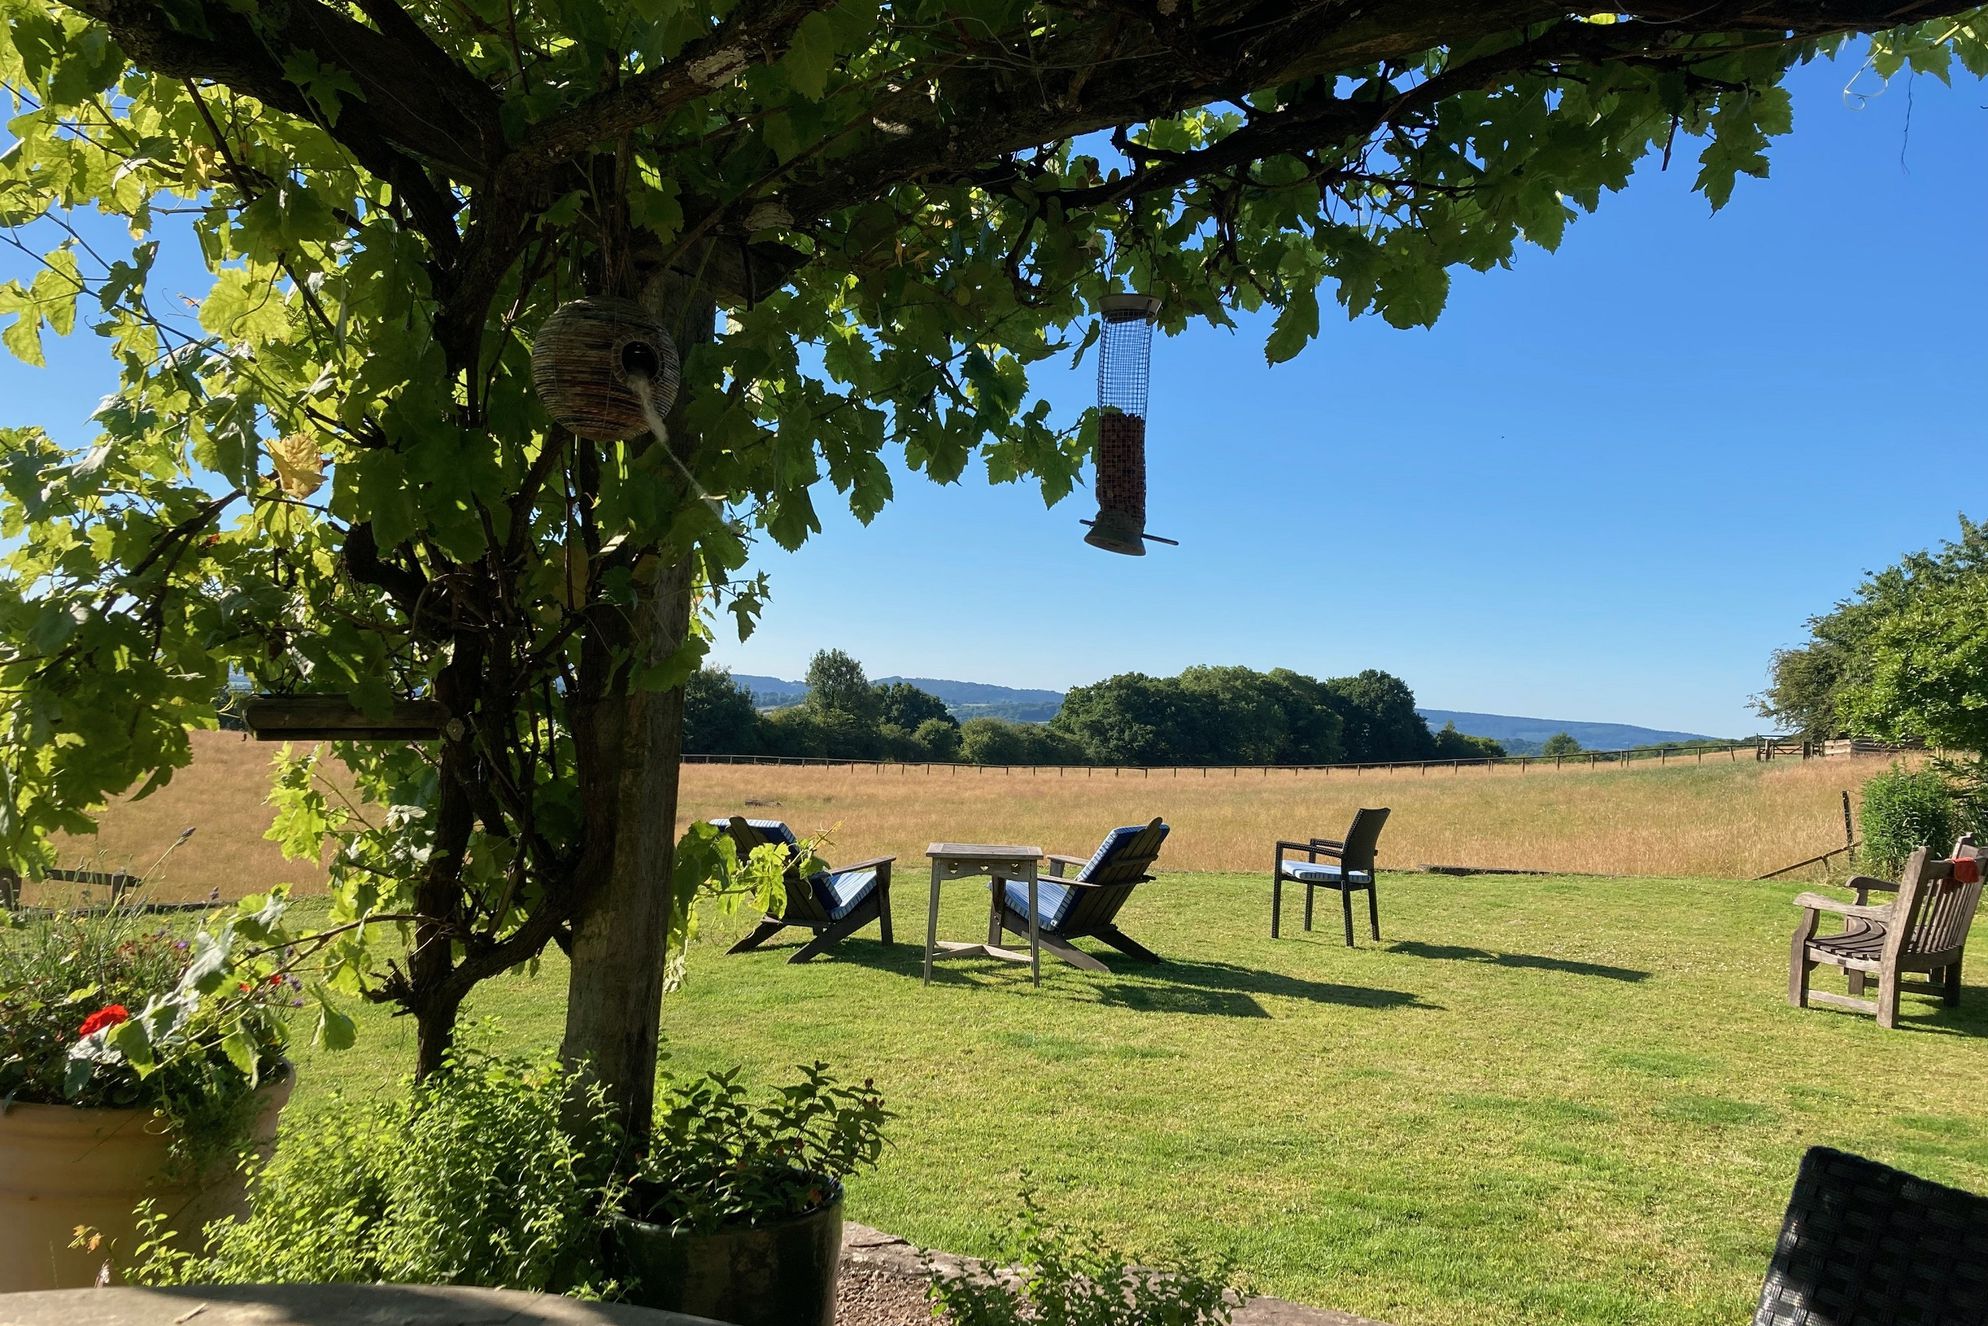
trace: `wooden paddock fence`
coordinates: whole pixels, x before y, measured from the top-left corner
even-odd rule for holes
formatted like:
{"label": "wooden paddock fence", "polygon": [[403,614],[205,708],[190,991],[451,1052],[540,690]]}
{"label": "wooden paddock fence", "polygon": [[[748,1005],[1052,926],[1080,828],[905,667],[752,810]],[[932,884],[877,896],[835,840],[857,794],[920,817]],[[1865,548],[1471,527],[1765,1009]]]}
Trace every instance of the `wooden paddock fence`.
{"label": "wooden paddock fence", "polygon": [[1346,774],[1415,772],[1418,776],[1476,768],[1517,767],[1522,773],[1534,767],[1599,769],[1641,763],[1663,766],[1725,761],[1736,763],[1742,758],[1759,758],[1753,741],[1717,747],[1664,746],[1615,751],[1584,751],[1559,756],[1533,755],[1437,760],[1293,765],[1192,765],[1168,766],[979,764],[964,762],[929,762],[802,756],[685,754],[681,759],[687,764],[896,769],[900,774],[956,775],[961,771],[1065,777],[1265,777],[1286,774]]}

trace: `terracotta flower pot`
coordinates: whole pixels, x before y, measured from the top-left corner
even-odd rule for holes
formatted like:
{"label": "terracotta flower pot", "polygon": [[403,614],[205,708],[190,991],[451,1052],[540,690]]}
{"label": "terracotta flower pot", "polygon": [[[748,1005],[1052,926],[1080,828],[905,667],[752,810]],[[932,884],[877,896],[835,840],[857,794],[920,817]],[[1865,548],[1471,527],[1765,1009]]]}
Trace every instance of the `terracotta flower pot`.
{"label": "terracotta flower pot", "polygon": [[[107,1256],[128,1258],[136,1240],[134,1209],[141,1199],[151,1198],[181,1236],[194,1239],[207,1221],[246,1210],[245,1177],[238,1168],[223,1161],[197,1177],[178,1173],[170,1162],[171,1131],[164,1119],[151,1110],[15,1104],[0,1113],[0,1292],[87,1287],[94,1284]],[[260,1105],[251,1134],[256,1151],[265,1159],[274,1149],[278,1117],[291,1092],[295,1073],[287,1071],[258,1090]],[[106,1243],[95,1253],[69,1247],[80,1225],[102,1233]]]}

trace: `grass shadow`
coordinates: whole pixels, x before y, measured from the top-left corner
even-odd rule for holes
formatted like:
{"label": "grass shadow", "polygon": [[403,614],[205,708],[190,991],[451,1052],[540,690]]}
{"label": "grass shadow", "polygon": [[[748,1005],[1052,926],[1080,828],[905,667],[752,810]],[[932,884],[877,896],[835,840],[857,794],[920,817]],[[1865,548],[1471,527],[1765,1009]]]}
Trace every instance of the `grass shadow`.
{"label": "grass shadow", "polygon": [[[1956,1006],[1946,1006],[1937,995],[1911,989],[1903,990],[1895,1029],[1934,1034],[1988,1039],[1988,988],[1963,986],[1960,1003]],[[1836,1009],[1818,1005],[1802,1011],[1807,1013],[1824,1012],[1838,1013],[1848,1018],[1872,1021],[1871,1015],[1848,1009]],[[1863,997],[1875,997],[1875,980],[1874,976]]]}
{"label": "grass shadow", "polygon": [[1651,973],[1644,970],[1532,954],[1497,952],[1465,946],[1430,944],[1417,941],[1397,941],[1387,946],[1389,952],[1424,958],[1475,962],[1514,969],[1555,971],[1627,982],[1638,982],[1648,979]]}
{"label": "grass shadow", "polygon": [[1368,1009],[1437,1008],[1412,992],[1318,981],[1228,963],[1171,959],[1154,964],[1103,956],[1113,969],[1105,975],[1077,971],[1080,983],[1066,983],[1062,992],[1074,1000],[1145,1011],[1255,1018],[1271,1017],[1258,996]]}
{"label": "grass shadow", "polygon": [[[1144,1011],[1256,1018],[1271,1017],[1258,996],[1358,1008],[1440,1008],[1412,992],[1318,981],[1227,963],[1166,958],[1153,965],[1102,948],[1097,953],[1112,969],[1104,975],[1073,968],[1045,952],[1042,959],[1046,988],[1054,977],[1056,995],[1076,1001]],[[901,941],[890,947],[857,936],[815,958],[812,965],[849,964],[917,980],[923,978],[923,947]],[[932,985],[990,986],[1029,981],[1026,967],[985,958],[951,958],[934,962]],[[1012,948],[1026,952],[1026,942],[1008,936]],[[775,944],[757,952],[778,952]]]}

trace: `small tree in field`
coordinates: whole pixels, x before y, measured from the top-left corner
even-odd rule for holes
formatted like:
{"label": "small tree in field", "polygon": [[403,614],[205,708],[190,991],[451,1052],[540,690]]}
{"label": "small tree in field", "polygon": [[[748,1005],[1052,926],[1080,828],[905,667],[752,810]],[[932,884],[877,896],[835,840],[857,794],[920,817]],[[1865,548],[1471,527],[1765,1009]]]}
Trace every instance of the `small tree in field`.
{"label": "small tree in field", "polygon": [[831,649],[818,652],[811,661],[806,673],[807,696],[805,704],[821,718],[866,731],[873,731],[881,721],[883,710],[880,695],[868,680],[860,663],[842,650]]}
{"label": "small tree in field", "polygon": [[1579,753],[1583,750],[1582,744],[1568,732],[1562,731],[1549,736],[1541,745],[1541,754],[1548,757],[1562,757]]}
{"label": "small tree in field", "polygon": [[[1962,0],[1796,0],[1770,8],[1663,3],[1587,18],[1554,3],[1056,5],[1027,0],[549,0],[1,1],[0,80],[14,112],[0,156],[0,221],[21,258],[0,293],[5,348],[38,363],[44,331],[94,330],[119,378],[84,437],[0,433],[7,575],[0,588],[0,844],[17,864],[40,861],[112,794],[169,780],[231,674],[265,690],[344,694],[369,713],[419,694],[448,717],[432,742],[340,747],[371,815],[321,792],[306,761],[280,773],[281,836],[305,856],[332,837],[337,914],[418,913],[404,956],[348,949],[342,978],[413,1016],[422,1072],[441,1064],[469,990],[557,943],[571,955],[564,1046],[638,1130],[650,1114],[661,990],[691,896],[725,864],[705,830],[675,839],[684,683],[700,663],[708,615],[753,622],[764,585],[739,578],[755,538],[794,548],[816,531],[822,481],[866,521],[892,497],[885,454],[944,484],[978,460],[998,483],[1030,477],[1049,502],[1067,495],[1096,443],[1096,415],[1058,421],[1029,381],[1034,365],[1084,352],[1102,296],[1126,285],[1162,295],[1165,331],[1269,307],[1268,358],[1289,360],[1319,331],[1321,291],[1403,327],[1437,317],[1454,267],[1496,268],[1526,241],[1548,248],[1647,154],[1700,135],[1698,186],[1717,207],[1790,123],[1785,71],[1871,28],[1877,68],[1988,69],[1988,32]],[[666,324],[683,354],[682,387],[661,426],[595,442],[553,423],[532,385],[533,340],[554,310],[581,294],[636,300]],[[186,302],[160,276],[168,246],[204,273]]]}

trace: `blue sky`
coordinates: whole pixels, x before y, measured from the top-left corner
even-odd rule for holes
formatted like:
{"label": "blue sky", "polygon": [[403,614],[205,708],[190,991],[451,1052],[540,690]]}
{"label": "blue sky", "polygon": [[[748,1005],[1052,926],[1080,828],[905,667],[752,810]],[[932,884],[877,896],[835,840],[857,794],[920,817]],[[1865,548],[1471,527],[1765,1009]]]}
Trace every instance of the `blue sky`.
{"label": "blue sky", "polygon": [[[1334,320],[1298,360],[1270,369],[1260,355],[1267,319],[1156,341],[1149,443],[1149,529],[1183,541],[1132,560],[1084,546],[1085,491],[1046,512],[1033,485],[989,485],[977,468],[948,488],[896,471],[898,500],[866,529],[820,494],[825,530],[797,554],[763,553],[774,596],[758,632],[741,645],[721,620],[716,658],[740,671],[798,677],[816,648],[845,647],[875,674],[923,675],[1062,689],[1127,669],[1166,674],[1198,662],[1290,667],[1325,677],[1377,666],[1402,675],[1429,706],[1738,734],[1760,728],[1745,701],[1763,685],[1770,651],[1802,639],[1802,621],[1851,590],[1862,572],[1951,534],[1957,510],[1984,516],[1983,364],[1988,364],[1988,88],[1900,80],[1857,110],[1843,95],[1855,66],[1837,63],[1795,73],[1796,133],[1776,143],[1772,180],[1744,181],[1717,217],[1688,187],[1695,169],[1683,152],[1668,175],[1647,164],[1627,190],[1572,226],[1559,253],[1523,252],[1513,271],[1460,275],[1438,328],[1403,333],[1375,319]],[[102,343],[87,334],[49,343],[47,371],[0,358],[0,424],[41,423],[72,446],[87,442],[84,419],[113,381]],[[1095,363],[1039,379],[1067,419],[1092,398]],[[17,255],[0,253],[0,278],[28,275]]]}
{"label": "blue sky", "polygon": [[[1511,271],[1460,275],[1436,329],[1398,332],[1377,319],[1333,320],[1297,360],[1270,369],[1260,354],[1267,318],[1155,341],[1149,441],[1149,530],[1183,540],[1133,560],[1083,545],[1087,492],[1046,511],[1032,486],[991,486],[975,470],[950,488],[898,473],[897,500],[867,529],[822,501],[825,530],[796,554],[766,553],[774,598],[758,631],[741,645],[722,626],[716,657],[739,671],[798,677],[815,648],[848,648],[872,672],[1063,688],[1129,669],[1164,675],[1198,662],[1290,667],[1324,677],[1380,666],[1405,678],[1425,705],[1730,734],[1761,730],[1745,701],[1762,687],[1771,650],[1803,639],[1802,621],[1852,590],[1861,573],[1953,533],[1957,511],[1988,515],[1988,419],[1981,400],[1988,362],[1988,88],[1901,79],[1858,111],[1842,95],[1854,64],[1797,71],[1795,134],[1776,143],[1771,180],[1744,181],[1719,215],[1688,188],[1696,168],[1682,152],[1667,175],[1648,164],[1627,189],[1572,226],[1559,252],[1526,251]],[[1094,392],[1094,365],[1040,380],[1060,409],[1080,410]]]}

